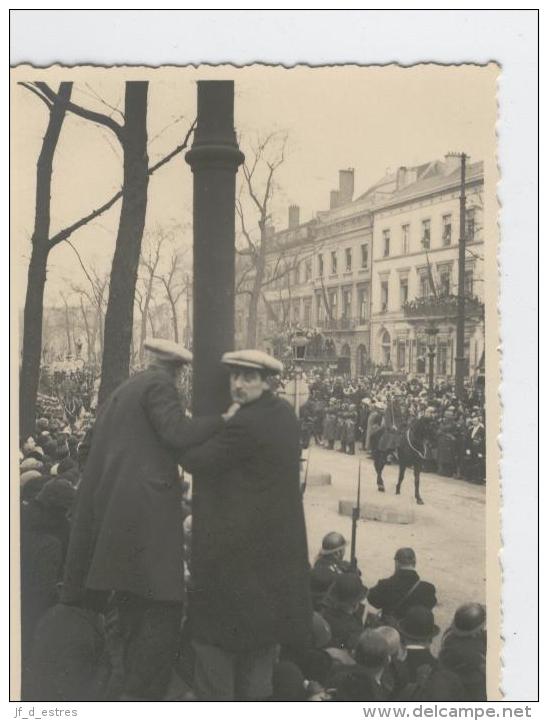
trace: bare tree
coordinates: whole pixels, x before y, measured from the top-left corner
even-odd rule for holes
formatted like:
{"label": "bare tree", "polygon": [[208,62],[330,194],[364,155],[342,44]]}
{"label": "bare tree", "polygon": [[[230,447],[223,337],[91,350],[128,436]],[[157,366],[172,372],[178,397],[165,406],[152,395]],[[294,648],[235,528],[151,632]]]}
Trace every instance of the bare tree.
{"label": "bare tree", "polygon": [[179,342],[179,330],[177,316],[177,304],[183,295],[187,291],[188,275],[182,273],[182,254],[173,248],[166,273],[156,275],[162,286],[170,307],[173,335],[175,342]]}
{"label": "bare tree", "polygon": [[156,273],[160,259],[162,247],[166,239],[167,235],[165,231],[162,227],[157,227],[145,240],[144,247],[141,252],[140,263],[141,272],[139,278],[143,287],[142,291],[136,287],[136,298],[139,297],[138,306],[141,314],[139,348],[139,361],[142,365],[144,357],[144,342],[146,338],[146,328],[150,310],[150,304],[152,299],[154,282],[156,278]]}
{"label": "bare tree", "polygon": [[49,101],[40,96],[48,108],[49,118],[37,164],[34,229],[31,240],[31,255],[29,264],[24,314],[22,361],[20,377],[20,432],[22,439],[34,432],[36,401],[39,381],[42,344],[43,301],[46,279],[46,271],[49,252],[53,246],[50,237],[50,206],[53,160],[66,112],[66,104],[70,99],[73,83],[65,82],[60,84],[58,92],[54,101]]}
{"label": "bare tree", "polygon": [[246,160],[243,165],[244,187],[255,213],[259,234],[255,241],[246,222],[240,195],[236,203],[236,210],[240,223],[241,236],[245,242],[245,253],[253,268],[252,278],[248,292],[249,300],[246,343],[248,347],[255,347],[257,340],[257,330],[258,310],[264,278],[268,245],[268,240],[271,235],[270,227],[271,215],[270,207],[274,189],[274,175],[284,161],[286,137],[272,132],[246,154]]}
{"label": "bare tree", "polygon": [[[130,115],[122,126],[109,115],[90,110],[71,102],[72,82],[61,83],[57,92],[43,82],[20,83],[28,91],[40,99],[48,108],[49,118],[37,164],[35,218],[25,304],[22,358],[20,381],[20,432],[22,437],[33,433],[42,346],[43,303],[48,256],[52,248],[71,237],[76,231],[109,210],[120,200],[126,200],[125,208],[123,203],[119,233],[123,237],[137,236],[144,210],[132,218],[130,211],[136,199],[129,197],[133,181],[138,187],[141,200],[144,192],[146,209],[146,184],[150,176],[186,148],[195,126],[193,122],[183,142],[153,165],[149,167],[146,149],[146,84],[127,83],[126,88],[126,116]],[[68,111],[107,128],[114,133],[124,150],[124,184],[111,198],[92,211],[53,234],[50,227],[50,205],[53,159],[63,122]],[[112,382],[115,367],[119,370],[129,364],[129,343],[126,337],[127,363],[115,352],[111,352],[113,372],[108,374],[108,383]],[[118,281],[123,277],[123,264],[119,253],[113,264],[119,270],[114,274]],[[120,317],[127,311],[127,291],[119,308]],[[131,324],[126,329],[124,336],[131,336]],[[138,151],[144,137],[144,155]],[[133,294],[131,298],[130,316],[133,309]],[[134,284],[131,274],[128,285]],[[115,334],[116,321],[110,338]],[[146,173],[146,180],[142,171],[144,165]],[[130,266],[134,258],[130,253]],[[132,175],[138,167],[141,171]],[[130,177],[129,187],[125,182]]]}

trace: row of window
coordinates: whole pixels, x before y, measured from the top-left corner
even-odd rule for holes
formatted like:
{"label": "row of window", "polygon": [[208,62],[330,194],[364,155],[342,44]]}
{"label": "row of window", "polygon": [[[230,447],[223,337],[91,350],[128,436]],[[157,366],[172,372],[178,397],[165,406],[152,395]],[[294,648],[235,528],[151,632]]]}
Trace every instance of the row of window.
{"label": "row of window", "polygon": [[[442,216],[441,235],[441,247],[447,247],[451,245],[453,241],[452,224],[452,214],[446,214]],[[468,208],[466,212],[465,231],[466,241],[470,242],[474,240],[476,232],[476,219],[475,208]],[[401,224],[400,233],[400,246],[396,251],[396,255],[406,255],[409,253],[410,231],[410,223]],[[430,249],[432,240],[431,225],[431,218],[426,218],[421,221],[421,245],[425,250]],[[389,257],[393,249],[391,249],[391,229],[384,229],[382,232],[382,249],[383,257]]]}
{"label": "row of window", "polygon": [[[274,268],[271,272],[272,282],[272,287],[282,287],[289,284],[298,284],[302,282],[309,282],[313,276],[313,258],[307,258],[289,271],[278,270]],[[317,277],[324,277],[326,269],[326,262],[329,262],[329,275],[335,275],[339,274],[339,254],[338,250],[331,250],[329,254],[319,253],[317,257]],[[452,230],[452,214],[442,215],[442,224],[441,247],[449,247],[453,242]],[[409,254],[410,232],[410,223],[401,225],[400,245],[395,254],[405,255]],[[474,240],[476,231],[475,209],[471,208],[466,211],[466,238],[468,242]],[[421,246],[426,250],[431,248],[431,219],[422,219],[421,224]],[[393,251],[392,242],[392,231],[385,228],[382,232],[382,251],[383,257],[389,257]],[[354,268],[353,257],[353,247],[344,248],[342,272],[352,272]],[[360,247],[359,267],[366,270],[369,266],[369,243],[363,243]]]}
{"label": "row of window", "polygon": [[[443,269],[438,274],[439,281],[435,291],[443,295],[448,295],[453,292],[451,271]],[[420,275],[419,284],[419,297],[426,297],[432,294],[432,280],[427,271],[423,271]],[[389,305],[389,284],[388,280],[381,280],[380,289],[381,312],[387,312]],[[399,295],[400,309],[409,301],[409,286],[407,277],[401,277],[399,284]],[[474,293],[474,281],[473,270],[469,270],[465,272],[465,295],[471,297]]]}
{"label": "row of window", "polygon": [[[313,276],[313,258],[308,258],[296,264],[294,268],[288,270],[272,268],[269,273],[271,280],[269,284],[271,288],[282,287],[289,285],[297,285],[303,282],[309,282]],[[317,257],[317,277],[323,277],[325,274],[326,255],[329,259],[330,263],[329,270],[331,275],[337,275],[339,271],[338,256],[338,250],[332,250],[329,255],[320,252]],[[367,269],[369,265],[369,244],[365,243],[360,246],[360,269]],[[353,248],[346,248],[344,251],[344,263],[343,268],[344,272],[352,272],[353,268]]]}

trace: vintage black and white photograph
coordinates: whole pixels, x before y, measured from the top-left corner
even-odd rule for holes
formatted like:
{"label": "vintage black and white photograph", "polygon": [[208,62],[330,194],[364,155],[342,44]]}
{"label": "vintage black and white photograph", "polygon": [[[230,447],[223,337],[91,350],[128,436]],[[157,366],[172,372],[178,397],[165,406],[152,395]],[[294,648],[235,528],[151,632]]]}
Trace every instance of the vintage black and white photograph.
{"label": "vintage black and white photograph", "polygon": [[407,67],[165,66],[12,68],[12,311],[17,333],[18,464],[11,485],[18,590],[12,598],[19,631],[11,640],[16,670],[15,697],[25,701],[245,701],[478,702],[501,699],[500,688],[499,369],[498,353],[497,86],[500,69],[495,63],[444,66],[429,63]]}

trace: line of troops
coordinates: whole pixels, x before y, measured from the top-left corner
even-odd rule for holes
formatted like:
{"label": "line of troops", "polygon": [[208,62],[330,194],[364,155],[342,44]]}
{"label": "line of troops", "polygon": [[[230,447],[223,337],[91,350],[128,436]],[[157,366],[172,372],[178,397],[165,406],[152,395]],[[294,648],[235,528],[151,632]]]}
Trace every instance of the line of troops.
{"label": "line of troops", "polygon": [[301,440],[304,447],[308,447],[312,439],[319,445],[353,455],[356,451],[356,446],[371,453],[377,449],[391,452],[397,448],[399,438],[407,429],[412,418],[428,415],[437,420],[437,443],[428,445],[423,470],[480,482],[485,479],[485,429],[481,407],[477,405],[460,410],[449,398],[428,398],[427,392],[422,390],[418,396],[404,395],[397,386],[388,386],[376,397],[368,397],[338,398],[334,397],[326,398],[321,388],[312,388],[311,397],[301,408]]}

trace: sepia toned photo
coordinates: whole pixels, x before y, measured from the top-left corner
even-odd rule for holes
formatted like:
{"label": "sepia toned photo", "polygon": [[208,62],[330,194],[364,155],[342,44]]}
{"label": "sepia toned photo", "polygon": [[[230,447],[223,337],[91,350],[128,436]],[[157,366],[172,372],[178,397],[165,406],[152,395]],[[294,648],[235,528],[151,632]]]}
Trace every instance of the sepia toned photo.
{"label": "sepia toned photo", "polygon": [[483,702],[501,699],[499,413],[497,84],[501,68],[489,65],[292,66],[72,67],[19,65],[11,70],[11,304],[12,320],[11,615],[12,701],[244,701]]}

